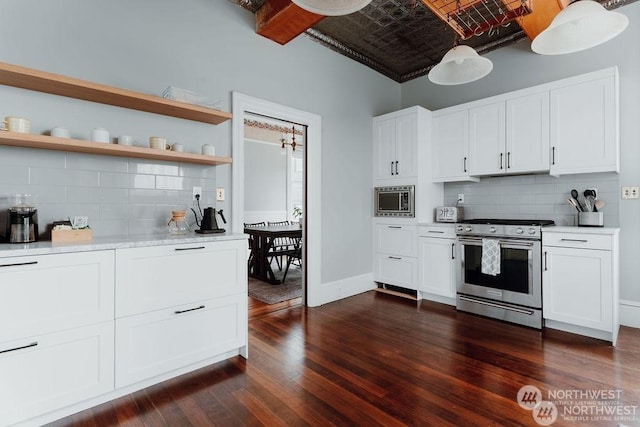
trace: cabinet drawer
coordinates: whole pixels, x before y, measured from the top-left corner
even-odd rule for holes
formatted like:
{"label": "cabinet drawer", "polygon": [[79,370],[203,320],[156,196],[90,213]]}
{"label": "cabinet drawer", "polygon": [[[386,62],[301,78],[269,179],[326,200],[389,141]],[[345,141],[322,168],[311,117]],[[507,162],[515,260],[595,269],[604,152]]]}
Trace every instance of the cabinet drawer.
{"label": "cabinet drawer", "polygon": [[113,320],[94,325],[10,342],[0,343],[0,390],[0,425],[8,425],[32,418],[74,403],[88,399],[113,390],[114,384],[114,335]]}
{"label": "cabinet drawer", "polygon": [[116,250],[117,267],[116,272],[116,314],[117,318],[204,300],[241,293],[246,294],[247,289],[246,240],[160,246]]}
{"label": "cabinet drawer", "polygon": [[114,306],[114,251],[96,251],[70,254],[56,254],[36,256],[4,258],[0,259],[0,322],[0,342],[82,326],[109,320],[113,320]]}
{"label": "cabinet drawer", "polygon": [[378,224],[375,227],[375,247],[377,253],[391,254],[401,256],[418,257],[417,244],[417,226],[396,225]]}
{"label": "cabinet drawer", "polygon": [[605,235],[582,233],[563,233],[543,232],[542,241],[544,246],[549,246],[573,248],[586,249],[613,250],[613,238],[609,235]]}
{"label": "cabinet drawer", "polygon": [[417,258],[407,257],[401,257],[392,255],[378,254],[376,258],[376,267],[374,280],[378,282],[410,289],[417,289],[418,273]]}
{"label": "cabinet drawer", "polygon": [[246,341],[247,325],[246,294],[200,302],[116,320],[116,387],[121,387],[162,374],[217,355],[244,345]]}
{"label": "cabinet drawer", "polygon": [[456,239],[455,224],[447,224],[445,225],[428,225],[418,226],[418,236],[421,237],[444,238],[451,239]]}

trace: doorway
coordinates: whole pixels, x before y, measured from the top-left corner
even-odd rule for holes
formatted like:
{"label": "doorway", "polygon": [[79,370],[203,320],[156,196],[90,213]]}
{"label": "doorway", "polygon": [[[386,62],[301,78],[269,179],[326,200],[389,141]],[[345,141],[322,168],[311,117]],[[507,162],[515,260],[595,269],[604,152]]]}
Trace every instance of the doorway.
{"label": "doorway", "polygon": [[321,116],[245,95],[237,92],[233,92],[232,99],[233,106],[232,135],[232,155],[233,159],[232,168],[232,232],[237,233],[242,233],[244,229],[245,195],[245,181],[244,177],[245,165],[245,118],[255,115],[275,118],[286,122],[295,123],[306,129],[305,136],[306,145],[304,150],[305,172],[305,205],[303,215],[304,269],[306,278],[305,295],[305,304],[311,306],[321,305],[320,286],[321,240],[320,228],[321,220],[320,199],[321,157]]}

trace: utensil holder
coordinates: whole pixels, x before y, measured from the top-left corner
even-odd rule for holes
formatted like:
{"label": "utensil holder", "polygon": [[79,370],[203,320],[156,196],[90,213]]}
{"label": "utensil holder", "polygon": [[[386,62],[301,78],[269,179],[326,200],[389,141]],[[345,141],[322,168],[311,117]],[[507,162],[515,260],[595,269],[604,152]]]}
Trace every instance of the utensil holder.
{"label": "utensil holder", "polygon": [[603,227],[603,212],[578,212],[578,226],[591,227]]}

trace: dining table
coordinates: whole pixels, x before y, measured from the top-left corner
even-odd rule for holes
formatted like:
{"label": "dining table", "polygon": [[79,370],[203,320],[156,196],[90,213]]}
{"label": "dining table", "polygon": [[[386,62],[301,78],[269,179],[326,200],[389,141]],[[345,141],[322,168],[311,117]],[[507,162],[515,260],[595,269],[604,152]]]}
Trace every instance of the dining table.
{"label": "dining table", "polygon": [[302,237],[302,228],[297,224],[287,225],[248,227],[244,227],[244,233],[249,235],[250,252],[248,269],[249,268],[249,276],[274,285],[282,284],[286,275],[286,271],[282,279],[277,278],[271,266],[270,258],[274,255],[273,249],[275,241],[279,238],[292,238],[297,244],[291,249],[294,251],[300,251],[300,240]]}

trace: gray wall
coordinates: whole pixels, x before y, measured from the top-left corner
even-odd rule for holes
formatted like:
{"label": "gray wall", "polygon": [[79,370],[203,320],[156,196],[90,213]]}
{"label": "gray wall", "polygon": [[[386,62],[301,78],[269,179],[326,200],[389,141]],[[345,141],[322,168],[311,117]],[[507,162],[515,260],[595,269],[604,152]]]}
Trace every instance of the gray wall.
{"label": "gray wall", "polygon": [[[286,213],[287,207],[287,157],[282,155],[280,147],[274,144],[245,141],[245,183],[244,206],[245,211],[282,211]],[[279,220],[286,220],[285,216]]]}
{"label": "gray wall", "polygon": [[[26,66],[147,93],[159,94],[169,85],[192,90],[222,100],[224,110],[230,110],[231,90],[321,115],[322,119],[322,283],[371,273],[371,184],[372,150],[371,117],[400,108],[401,85],[302,36],[283,47],[256,34],[254,15],[229,1],[215,0],[111,0],[4,0],[0,17],[0,61]],[[216,206],[228,212],[232,195],[230,167],[189,167],[172,163],[128,161],[100,156],[82,156],[76,161],[72,155],[0,147],[3,165],[29,165],[41,178],[32,183],[32,169],[18,168],[20,183],[10,172],[0,173],[1,192],[27,191],[43,195],[39,215],[42,223],[77,213],[100,198],[97,209],[89,212],[96,234],[121,232],[117,224],[126,223],[127,232],[146,231],[163,226],[170,204],[189,201],[192,184],[203,185],[207,202],[212,202],[216,185],[227,188],[228,200]],[[210,126],[0,86],[0,116],[21,115],[31,118],[34,130],[40,133],[57,125],[65,125],[86,138],[91,128],[102,126],[116,134],[127,133],[142,141],[156,133],[185,144],[187,151],[197,151],[203,142],[215,144],[217,155],[229,155],[231,146],[231,123]],[[104,175],[120,172],[115,196],[104,185]],[[363,250],[340,244],[346,234]],[[135,221],[142,215],[147,223],[141,231]]]}
{"label": "gray wall", "polygon": [[[560,56],[540,56],[531,52],[529,40],[525,40],[487,55],[493,62],[494,66],[492,73],[480,81],[455,87],[438,86],[430,83],[426,76],[406,83],[402,85],[402,106],[420,105],[434,110],[555,80],[618,65],[620,78],[620,118],[621,172],[619,176],[619,185],[640,185],[640,145],[638,139],[640,124],[638,117],[640,113],[640,50],[636,48],[640,35],[640,2],[616,9],[629,17],[630,23],[626,31],[612,41],[586,51]],[[619,204],[619,223],[621,230],[620,242],[621,298],[640,303],[640,265],[637,261],[640,257],[640,200],[620,200],[619,188],[615,191],[609,177],[604,174],[603,179],[590,176],[565,177],[559,180],[541,180],[539,185],[545,186],[542,181],[554,183],[555,193],[544,197],[549,199],[544,203],[560,210],[560,197],[566,196],[566,190],[575,187],[583,188],[582,181],[595,183],[606,182],[607,191],[606,202]],[[509,186],[512,178],[494,178],[484,182],[470,191],[479,193],[498,192]],[[458,185],[446,185],[446,195],[450,201],[452,194],[458,191]],[[532,190],[536,190],[538,181],[534,180],[534,184],[527,184]],[[608,223],[614,224],[616,219],[610,218]]]}

